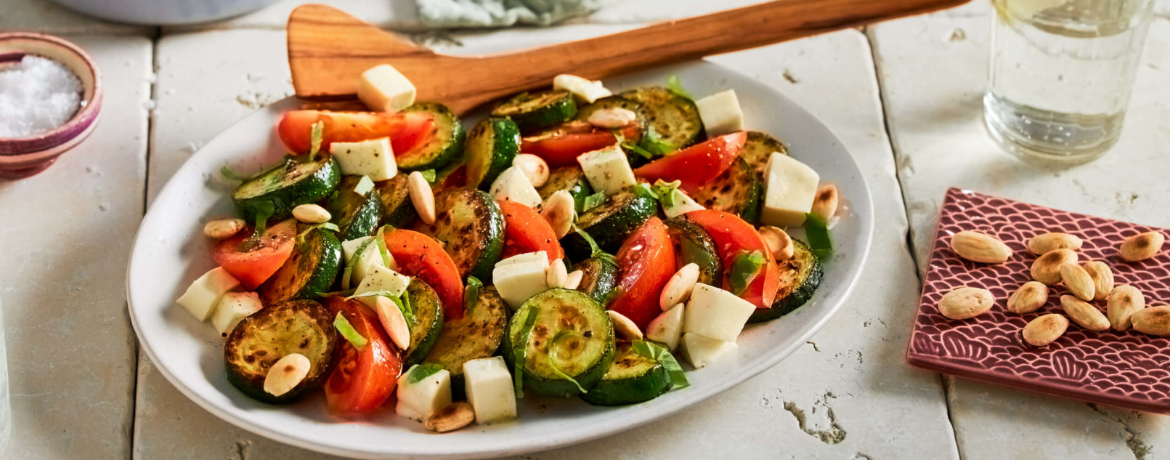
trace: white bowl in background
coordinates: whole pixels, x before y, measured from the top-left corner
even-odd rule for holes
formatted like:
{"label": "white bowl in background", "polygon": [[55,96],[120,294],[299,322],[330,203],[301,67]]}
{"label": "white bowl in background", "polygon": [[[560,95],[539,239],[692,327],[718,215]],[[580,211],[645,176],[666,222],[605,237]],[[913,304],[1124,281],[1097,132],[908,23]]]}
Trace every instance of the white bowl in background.
{"label": "white bowl in background", "polygon": [[146,25],[179,25],[213,21],[232,17],[252,11],[276,2],[278,0],[51,0],[65,7],[85,14],[112,21]]}

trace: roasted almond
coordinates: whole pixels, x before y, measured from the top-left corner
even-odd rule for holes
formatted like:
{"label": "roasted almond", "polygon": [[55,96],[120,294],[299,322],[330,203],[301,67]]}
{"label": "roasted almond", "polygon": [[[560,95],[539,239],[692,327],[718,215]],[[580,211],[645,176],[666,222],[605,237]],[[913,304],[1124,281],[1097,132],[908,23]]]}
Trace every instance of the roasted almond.
{"label": "roasted almond", "polygon": [[221,219],[208,222],[203,229],[204,235],[214,239],[225,239],[230,238],[240,232],[246,225],[244,220],[236,218],[231,218],[227,219]]}
{"label": "roasted almond", "polygon": [[1074,235],[1054,232],[1037,235],[1029,240],[1028,247],[1031,252],[1037,255],[1042,255],[1057,249],[1067,249],[1075,251],[1080,249],[1083,245],[1082,239]]}
{"label": "roasted almond", "polygon": [[943,296],[938,305],[939,310],[946,318],[957,320],[969,319],[987,312],[994,306],[995,300],[991,292],[985,289],[969,287],[962,287],[952,290]]}
{"label": "roasted almond", "polygon": [[826,184],[819,187],[814,196],[814,200],[810,212],[827,222],[831,221],[837,211],[839,200],[839,191],[836,185],[832,184]]}
{"label": "roasted almond", "polygon": [[1060,273],[1063,282],[1070,293],[1084,301],[1092,301],[1095,296],[1095,285],[1093,279],[1085,269],[1079,265],[1073,264],[1061,265]]}
{"label": "roasted almond", "polygon": [[606,312],[610,317],[615,333],[619,336],[627,340],[632,341],[643,339],[643,333],[633,321],[627,317],[613,310],[607,310]]}
{"label": "roasted almond", "polygon": [[1049,294],[1048,287],[1042,283],[1035,281],[1029,281],[1023,285],[1014,293],[1009,298],[1007,304],[1007,309],[1018,314],[1026,314],[1037,310],[1043,306],[1047,301]]}
{"label": "roasted almond", "polygon": [[952,250],[961,257],[971,261],[985,263],[1003,263],[1011,257],[1012,251],[1008,246],[998,239],[988,234],[971,231],[961,231],[952,236],[951,245]]}
{"label": "roasted almond", "polygon": [[1160,250],[1165,241],[1165,236],[1160,233],[1154,232],[1148,232],[1132,236],[1124,240],[1119,251],[1121,258],[1130,262],[1135,262],[1147,259],[1155,256]]}
{"label": "roasted almond", "polygon": [[1074,296],[1068,295],[1062,295],[1061,300],[1062,308],[1071,320],[1083,328],[1093,331],[1103,331],[1109,329],[1110,323],[1104,314],[1096,307]]}
{"label": "roasted almond", "polygon": [[1152,335],[1161,336],[1170,335],[1170,306],[1162,305],[1152,307],[1143,309],[1133,314],[1131,318],[1133,329],[1139,332]]}
{"label": "roasted almond", "polygon": [[790,259],[794,256],[795,247],[789,235],[782,229],[772,226],[766,226],[759,229],[759,233],[765,244],[772,254],[774,259],[778,261],[785,261]]}
{"label": "roasted almond", "polygon": [[1094,281],[1095,295],[1093,300],[1105,300],[1114,288],[1115,283],[1113,274],[1109,265],[1100,261],[1089,261],[1081,265]]}
{"label": "roasted almond", "polygon": [[1040,316],[1032,320],[1023,328],[1022,335],[1024,341],[1033,346],[1040,347],[1046,346],[1061,337],[1067,329],[1069,322],[1063,315],[1053,313]]}
{"label": "roasted almond", "polygon": [[332,216],[326,209],[316,204],[302,204],[297,206],[292,210],[292,214],[298,221],[310,224],[320,224],[329,221]]}
{"label": "roasted almond", "polygon": [[1062,281],[1061,272],[1061,267],[1068,264],[1076,264],[1078,259],[1077,254],[1071,250],[1067,249],[1059,249],[1048,252],[1036,259],[1031,268],[1031,276],[1035,280],[1050,286],[1058,284]]}
{"label": "roasted almond", "polygon": [[1113,329],[1120,331],[1124,331],[1128,329],[1132,326],[1132,315],[1145,308],[1145,300],[1143,294],[1136,288],[1130,285],[1121,285],[1114,288],[1107,298],[1107,318]]}
{"label": "roasted almond", "polygon": [[286,394],[302,382],[310,371],[311,364],[308,358],[300,354],[293,353],[285,356],[276,361],[270,368],[266,376],[263,386],[265,392],[278,397]]}
{"label": "roasted almond", "polygon": [[466,402],[454,402],[434,412],[424,420],[424,426],[429,430],[441,433],[453,431],[464,427],[475,421],[475,415],[474,410],[470,404]]}

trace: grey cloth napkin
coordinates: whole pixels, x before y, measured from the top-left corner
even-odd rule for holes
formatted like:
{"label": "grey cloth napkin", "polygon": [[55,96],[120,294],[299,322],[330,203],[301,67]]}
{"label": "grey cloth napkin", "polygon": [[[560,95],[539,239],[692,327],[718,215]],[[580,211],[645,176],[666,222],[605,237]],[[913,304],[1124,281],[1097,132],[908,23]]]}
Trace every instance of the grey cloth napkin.
{"label": "grey cloth napkin", "polygon": [[570,18],[589,14],[601,7],[612,3],[617,0],[416,0],[422,24],[429,27],[443,28],[490,27],[507,27],[517,25],[532,25],[547,26]]}

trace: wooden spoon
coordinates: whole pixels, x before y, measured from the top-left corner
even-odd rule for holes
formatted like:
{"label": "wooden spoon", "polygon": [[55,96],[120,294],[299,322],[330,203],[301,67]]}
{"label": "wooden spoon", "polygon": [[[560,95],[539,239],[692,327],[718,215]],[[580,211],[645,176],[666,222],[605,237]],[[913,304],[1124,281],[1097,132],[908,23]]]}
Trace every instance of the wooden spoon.
{"label": "wooden spoon", "polygon": [[520,92],[549,86],[556,75],[569,73],[593,80],[633,71],[706,56],[757,47],[890,19],[943,9],[963,4],[969,0],[781,0],[685,19],[665,22],[630,31],[522,51],[488,56],[451,56],[436,53],[400,35],[387,32],[336,9],[318,4],[301,5],[291,13],[287,28],[289,62],[296,94],[301,98],[323,100],[354,98],[360,73],[376,65],[391,64],[415,84],[419,100],[441,101],[460,114],[486,102]]}

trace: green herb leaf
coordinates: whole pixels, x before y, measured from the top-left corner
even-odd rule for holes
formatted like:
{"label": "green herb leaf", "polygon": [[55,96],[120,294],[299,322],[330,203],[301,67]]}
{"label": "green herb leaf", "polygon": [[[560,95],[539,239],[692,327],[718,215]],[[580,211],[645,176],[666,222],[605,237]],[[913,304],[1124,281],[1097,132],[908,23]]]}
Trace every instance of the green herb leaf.
{"label": "green herb leaf", "polygon": [[538,308],[533,308],[528,309],[520,332],[520,336],[513,346],[514,370],[513,368],[514,388],[517,398],[524,398],[522,377],[526,359],[528,343],[538,315]]}
{"label": "green herb leaf", "polygon": [[663,206],[667,207],[671,207],[675,206],[675,197],[679,187],[681,186],[681,181],[677,180],[668,183],[660,179],[652,186]]}
{"label": "green herb leaf", "polygon": [[341,282],[341,286],[342,290],[349,290],[351,286],[352,276],[354,268],[358,263],[370,244],[374,243],[374,238],[369,238],[361,244],[350,258],[346,265]]}
{"label": "green herb leaf", "polygon": [[557,344],[560,339],[564,337],[578,335],[574,332],[569,330],[562,330],[557,333],[549,343],[549,348],[548,363],[550,367],[559,377],[572,383],[576,386],[581,393],[587,393],[587,390],[582,387],[575,379],[564,372],[557,366],[555,361],[559,348]]}
{"label": "green herb leaf", "polygon": [[355,330],[352,325],[344,316],[343,312],[338,312],[333,324],[340,334],[352,345],[357,349],[360,350],[368,344],[368,340]]}
{"label": "green herb leaf", "polygon": [[648,150],[639,145],[627,142],[623,142],[625,143],[621,143],[621,147],[625,149],[633,152],[649,160],[654,158],[654,154]]}
{"label": "green herb leaf", "polygon": [[637,340],[632,343],[631,348],[634,352],[642,356],[653,359],[662,364],[667,372],[672,382],[672,389],[680,389],[689,386],[689,382],[682,368],[674,357],[666,347],[654,342],[642,340]]}
{"label": "green herb leaf", "polygon": [[354,189],[354,192],[362,196],[366,196],[375,186],[375,183],[367,176],[363,175],[361,179]]}
{"label": "green herb leaf", "polygon": [[408,292],[404,291],[400,297],[385,296],[395,303],[403,315],[407,323],[412,326],[417,322],[410,302]]}
{"label": "green herb leaf", "polygon": [[407,376],[407,384],[415,384],[445,369],[444,367],[438,364],[429,363],[427,364],[422,364],[414,367]]}
{"label": "green herb leaf", "polygon": [[661,137],[652,126],[650,126],[639,143],[638,146],[655,156],[664,156],[677,150],[677,147],[661,138]]}
{"label": "green herb leaf", "polygon": [[392,259],[385,244],[384,231],[389,226],[383,226],[378,229],[375,237],[382,260],[385,267],[393,267]]}
{"label": "green herb leaf", "polygon": [[465,312],[470,312],[476,304],[478,300],[479,292],[483,285],[483,283],[474,276],[469,276],[465,285],[464,300],[464,304]]}
{"label": "green herb leaf", "polygon": [[599,206],[604,203],[606,197],[604,192],[597,192],[597,193],[587,196],[584,198],[581,211],[579,211],[583,213],[588,211]]}
{"label": "green herb leaf", "polygon": [[434,183],[436,179],[436,171],[433,169],[427,169],[429,170],[420,171],[420,173],[425,180],[429,183]]}
{"label": "green herb leaf", "polygon": [[592,237],[585,231],[573,223],[572,229],[588,243],[591,249],[591,258],[598,258],[609,262],[617,266],[616,260],[613,255],[611,255],[603,251]]}
{"label": "green herb leaf", "polygon": [[831,232],[828,228],[827,222],[814,214],[807,213],[804,227],[809,244],[811,248],[818,258],[825,258],[829,256],[833,253],[833,240]]}
{"label": "green herb leaf", "polygon": [[641,196],[643,197],[652,199],[656,201],[659,199],[659,196],[652,190],[650,185],[646,183],[638,183],[634,188],[635,195]]}
{"label": "green herb leaf", "polygon": [[667,88],[674,93],[685,98],[693,100],[693,96],[682,86],[681,80],[677,74],[667,77]]}
{"label": "green herb leaf", "polygon": [[244,181],[249,180],[250,176],[242,174],[235,172],[226,162],[220,169],[220,175],[229,180],[236,181]]}
{"label": "green herb leaf", "polygon": [[242,244],[241,250],[248,251],[260,243],[263,236],[267,229],[267,221],[275,212],[275,205],[270,201],[263,201],[256,205],[257,209],[255,217],[254,228],[253,234]]}
{"label": "green herb leaf", "polygon": [[767,262],[767,259],[762,251],[757,250],[750,252],[742,252],[734,259],[729,277],[729,283],[730,291],[737,296],[743,293],[752,282],[760,273]]}
{"label": "green herb leaf", "polygon": [[324,124],[322,121],[317,121],[311,126],[310,141],[311,145],[308,155],[309,161],[314,161],[316,155],[319,151],[322,143]]}

